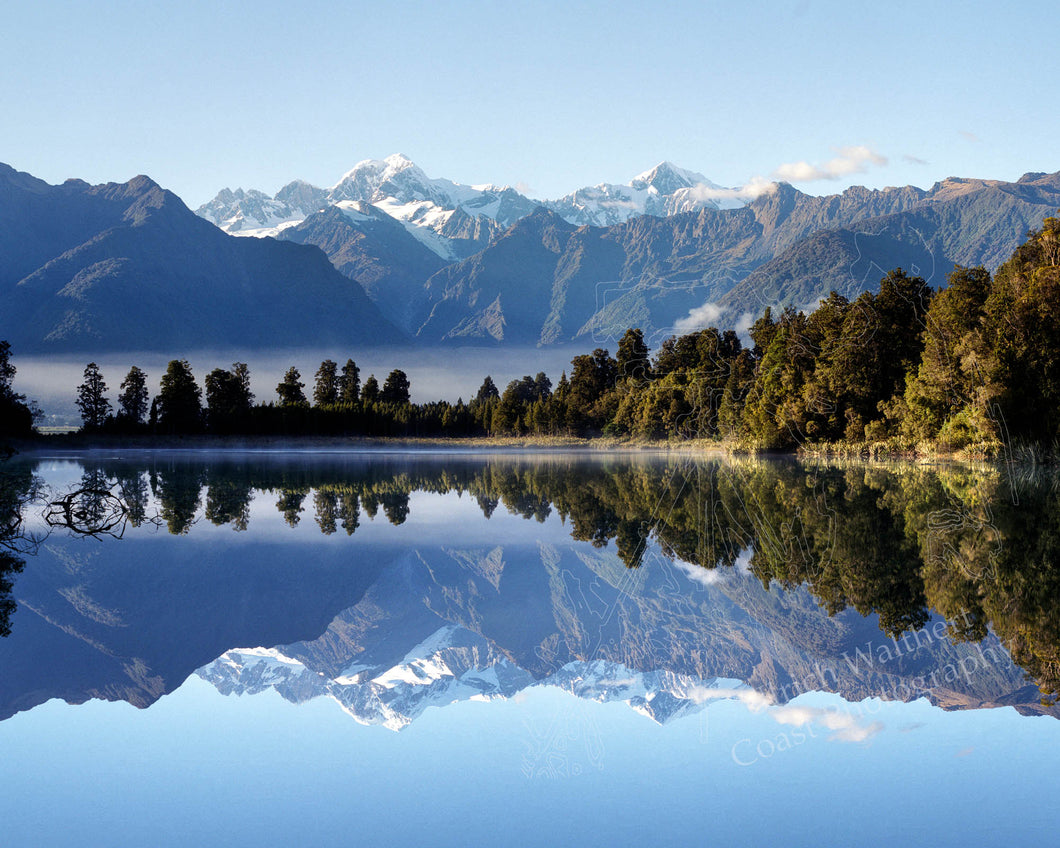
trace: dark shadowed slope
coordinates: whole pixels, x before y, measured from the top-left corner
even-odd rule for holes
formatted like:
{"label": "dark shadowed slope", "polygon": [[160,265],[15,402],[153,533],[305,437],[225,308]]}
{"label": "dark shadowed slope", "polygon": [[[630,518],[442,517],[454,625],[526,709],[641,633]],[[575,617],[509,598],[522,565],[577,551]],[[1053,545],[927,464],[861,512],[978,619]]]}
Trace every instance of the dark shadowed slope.
{"label": "dark shadowed slope", "polygon": [[91,186],[75,180],[55,187],[0,165],[0,332],[19,352],[148,350],[181,351],[196,347],[289,347],[341,343],[380,344],[401,342],[404,335],[379,313],[358,284],[338,273],[319,249],[269,240],[234,239],[192,213],[177,197],[141,175],[126,183]]}

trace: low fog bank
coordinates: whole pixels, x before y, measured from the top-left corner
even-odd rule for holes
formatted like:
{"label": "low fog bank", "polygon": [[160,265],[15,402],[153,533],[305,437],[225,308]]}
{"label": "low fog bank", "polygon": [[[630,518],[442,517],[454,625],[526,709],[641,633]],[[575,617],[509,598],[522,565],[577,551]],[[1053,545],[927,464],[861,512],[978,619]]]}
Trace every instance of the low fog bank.
{"label": "low fog bank", "polygon": [[[360,369],[362,384],[373,373],[381,385],[392,369],[402,369],[410,377],[412,401],[419,403],[435,400],[468,400],[474,396],[486,375],[490,375],[501,391],[509,381],[544,370],[555,386],[573,356],[591,351],[591,347],[539,348],[528,347],[507,349],[485,348],[384,349],[337,349],[258,351],[201,351],[177,356],[188,360],[201,387],[207,374],[216,367],[230,368],[234,362],[246,362],[250,369],[252,389],[258,402],[277,401],[276,387],[290,366],[299,368],[307,397],[311,398],[314,376],[322,361],[329,358],[342,365],[352,357]],[[136,354],[120,353],[20,356],[12,350],[12,363],[18,369],[13,388],[38,403],[47,416],[43,426],[80,425],[80,416],[74,401],[87,362],[96,361],[106,381],[111,401],[115,404],[121,382],[133,364],[146,371],[153,396],[169,361],[175,357],[152,352]],[[613,355],[618,345],[609,346]]]}

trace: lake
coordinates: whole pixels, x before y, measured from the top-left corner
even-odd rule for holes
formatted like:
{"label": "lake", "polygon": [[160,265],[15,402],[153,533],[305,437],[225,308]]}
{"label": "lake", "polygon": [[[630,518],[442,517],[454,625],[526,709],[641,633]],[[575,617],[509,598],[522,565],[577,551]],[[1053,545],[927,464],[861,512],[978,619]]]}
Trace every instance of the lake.
{"label": "lake", "polygon": [[100,452],[21,455],[0,465],[5,536],[0,572],[0,755],[9,777],[0,805],[4,845],[616,845],[636,843],[726,845],[1031,844],[1055,832],[1060,721],[1060,488],[1055,473],[1018,466],[895,465],[706,458],[680,453],[296,452]]}

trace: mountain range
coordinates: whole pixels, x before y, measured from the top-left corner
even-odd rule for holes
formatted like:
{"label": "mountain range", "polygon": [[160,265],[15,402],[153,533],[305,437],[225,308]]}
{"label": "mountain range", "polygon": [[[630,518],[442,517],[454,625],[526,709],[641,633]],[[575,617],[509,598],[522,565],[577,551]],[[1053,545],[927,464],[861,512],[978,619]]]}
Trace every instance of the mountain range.
{"label": "mountain range", "polygon": [[856,187],[834,197],[812,197],[783,184],[738,209],[704,209],[663,218],[644,215],[608,228],[574,227],[552,212],[540,210],[516,224],[485,251],[441,270],[426,281],[421,323],[406,328],[428,343],[461,340],[545,345],[569,342],[614,344],[627,327],[640,326],[655,346],[668,335],[707,326],[744,326],[767,307],[810,308],[833,289],[850,297],[874,288],[889,269],[900,266],[940,287],[955,264],[996,268],[1040,221],[1060,204],[1060,174],[1027,176],[1017,183],[951,179],[926,192],[911,188],[872,191]]}
{"label": "mountain range", "polygon": [[[509,699],[530,686],[559,686],[584,699],[623,702],[660,723],[694,711],[715,697],[740,697],[732,689],[758,692],[762,703],[785,703],[796,691],[793,682],[812,681],[852,702],[871,697],[905,697],[918,680],[975,656],[976,646],[937,640],[890,662],[860,661],[857,654],[885,643],[876,618],[848,610],[830,617],[805,587],[766,590],[756,576],[738,565],[707,576],[703,569],[653,557],[646,567],[631,572],[614,553],[569,541],[459,547],[362,544],[319,545],[307,559],[301,546],[284,544],[195,542],[194,530],[190,540],[183,537],[125,539],[104,557],[71,539],[48,546],[18,580],[18,618],[0,659],[0,720],[56,696],[74,704],[96,697],[146,707],[196,673],[227,695],[274,690],[291,702],[330,697],[359,722],[401,730],[428,708],[468,699]],[[1039,693],[1015,664],[972,664],[973,673],[930,689],[932,703],[952,710],[1012,705],[1025,714],[1056,714],[1038,704]],[[256,567],[248,573],[245,558],[252,550]]]}
{"label": "mountain range", "polygon": [[[330,190],[312,189],[320,210],[301,218],[306,209],[287,204],[280,215],[265,217],[227,190],[198,211],[231,232],[260,233],[320,246],[343,272],[362,281],[383,311],[420,343],[588,344],[615,341],[629,326],[640,326],[656,344],[668,335],[712,323],[742,327],[768,307],[810,308],[833,289],[850,297],[875,287],[888,270],[900,266],[939,287],[954,265],[998,267],[1033,228],[1060,206],[1060,174],[1028,173],[1015,184],[996,180],[950,178],[926,190],[910,186],[875,190],[855,186],[838,195],[811,197],[784,183],[764,184],[747,191],[721,188],[701,175],[665,162],[621,185],[604,184],[579,190],[555,201],[516,200],[515,190],[431,180],[403,155],[361,162]],[[395,218],[412,238],[401,240],[395,228],[382,229],[382,214]],[[436,254],[438,260],[426,262],[414,239]],[[299,184],[291,183],[271,201],[278,204]],[[342,221],[334,209],[349,213]]]}
{"label": "mountain range", "polygon": [[[465,700],[507,699],[532,686],[557,686],[589,701],[619,701],[661,723],[699,709],[717,697],[757,696],[760,704],[787,702],[794,681],[815,681],[849,701],[893,696],[916,678],[974,655],[974,646],[936,642],[927,650],[888,665],[858,662],[858,650],[879,640],[878,620],[849,610],[829,618],[804,586],[776,594],[739,563],[700,582],[697,568],[652,557],[649,567],[631,573],[614,554],[543,541],[534,546],[512,544],[490,548],[418,548],[390,564],[358,603],[338,615],[318,639],[263,649],[235,649],[196,672],[226,695],[273,690],[294,703],[325,696],[338,702],[357,722],[402,730],[427,708]],[[1014,669],[983,667],[973,676],[927,693],[930,701],[949,710],[1012,705],[1026,714],[1041,714],[1034,688]]]}
{"label": "mountain range", "polygon": [[952,177],[925,190],[909,186],[877,190],[855,187],[833,196],[810,196],[783,182],[756,186],[753,192],[720,188],[702,176],[665,162],[622,185],[601,184],[553,201],[535,201],[506,186],[468,185],[429,177],[404,155],[360,162],[328,190],[293,181],[271,197],[260,191],[225,190],[195,213],[147,177],[92,187],[76,179],[56,186],[0,165],[0,333],[18,352],[223,349],[384,345],[611,346],[631,326],[641,327],[653,348],[669,335],[710,325],[743,328],[767,307],[810,308],[833,289],[851,297],[873,288],[887,271],[898,266],[940,287],[955,264],[997,268],[1041,221],[1060,207],[1060,174],[1028,173],[1016,182]]}
{"label": "mountain range", "polygon": [[405,335],[385,319],[360,286],[336,270],[319,249],[268,239],[235,239],[192,213],[178,197],[142,175],[125,183],[94,186],[73,179],[56,187],[0,164],[0,335],[20,351],[164,350],[179,355],[190,348],[298,346],[345,342],[351,335],[375,345],[401,342]]}
{"label": "mountain range", "polygon": [[[583,188],[554,201],[536,201],[508,186],[464,185],[445,179],[431,179],[406,156],[397,153],[382,160],[363,160],[329,189],[322,189],[296,179],[271,197],[259,190],[224,189],[196,212],[233,235],[275,236],[325,208],[351,203],[370,204],[404,224],[410,233],[446,259],[464,258],[488,243],[492,237],[538,207],[547,208],[575,225],[610,226],[643,214],[663,217],[700,208],[736,207],[743,205],[736,190],[724,189],[698,174],[665,162],[634,177],[626,184],[604,184]],[[467,233],[468,222],[479,219],[477,235]]]}
{"label": "mountain range", "polygon": [[358,662],[345,674],[332,678],[275,648],[233,649],[195,673],[226,695],[258,694],[272,689],[291,702],[302,702],[322,696],[336,701],[357,723],[382,726],[397,732],[407,727],[429,707],[441,707],[464,700],[507,700],[532,687],[557,687],[586,700],[601,702],[623,701],[636,711],[661,724],[703,708],[712,698],[754,696],[754,689],[740,682],[698,677],[661,670],[635,671],[618,662],[603,660],[571,661],[539,681],[499,652],[488,640],[460,626],[444,625],[390,668],[375,668]]}

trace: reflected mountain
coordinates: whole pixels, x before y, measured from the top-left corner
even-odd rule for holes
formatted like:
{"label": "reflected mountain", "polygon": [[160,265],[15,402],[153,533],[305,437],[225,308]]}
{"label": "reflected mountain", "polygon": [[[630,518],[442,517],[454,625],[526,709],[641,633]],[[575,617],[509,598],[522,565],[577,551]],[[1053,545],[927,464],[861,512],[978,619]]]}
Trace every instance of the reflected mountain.
{"label": "reflected mountain", "polygon": [[235,649],[196,673],[224,694],[256,694],[272,688],[293,703],[324,696],[334,700],[359,723],[402,730],[428,707],[446,705],[460,701],[507,699],[532,686],[554,686],[583,698],[600,702],[620,701],[660,723],[691,713],[715,697],[731,697],[741,689],[750,697],[755,690],[737,681],[707,680],[667,671],[638,672],[612,661],[570,662],[540,680],[514,663],[481,635],[451,624],[436,631],[390,668],[355,662],[334,679],[277,649]]}
{"label": "reflected mountain", "polygon": [[172,454],[78,463],[82,481],[118,494],[127,505],[130,529],[120,541],[51,536],[14,587],[19,607],[12,636],[0,643],[0,717],[58,696],[73,703],[99,697],[146,706],[196,672],[227,694],[274,689],[290,701],[332,697],[360,722],[401,729],[429,707],[472,698],[510,698],[530,686],[555,684],[586,698],[621,701],[661,722],[742,690],[779,705],[806,691],[834,691],[848,700],[925,698],[947,710],[1011,705],[1024,714],[1056,714],[1060,612],[1056,486],[1049,475],[995,467],[807,465],[792,461],[706,461],[686,457],[466,456],[246,455],[200,458]]}

